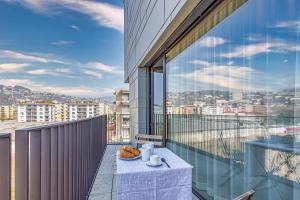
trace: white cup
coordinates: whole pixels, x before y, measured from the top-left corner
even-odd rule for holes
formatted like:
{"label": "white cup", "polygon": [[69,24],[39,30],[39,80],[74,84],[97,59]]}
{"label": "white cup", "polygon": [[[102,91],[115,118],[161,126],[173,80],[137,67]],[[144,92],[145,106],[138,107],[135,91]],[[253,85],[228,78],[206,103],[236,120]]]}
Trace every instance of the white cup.
{"label": "white cup", "polygon": [[153,155],[154,151],[154,143],[150,142],[148,142],[142,145],[143,148],[150,148],[150,155]]}
{"label": "white cup", "polygon": [[148,147],[143,147],[142,149],[141,147],[142,161],[146,162],[149,161],[151,154],[151,149]]}
{"label": "white cup", "polygon": [[153,165],[158,165],[160,162],[160,157],[157,155],[151,155],[150,158],[150,163]]}

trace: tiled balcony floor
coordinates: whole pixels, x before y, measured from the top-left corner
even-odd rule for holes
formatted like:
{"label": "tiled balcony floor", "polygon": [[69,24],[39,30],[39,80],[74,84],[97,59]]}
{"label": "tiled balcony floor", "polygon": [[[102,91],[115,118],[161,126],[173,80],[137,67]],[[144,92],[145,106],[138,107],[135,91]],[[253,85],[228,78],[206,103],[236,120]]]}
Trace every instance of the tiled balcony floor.
{"label": "tiled balcony floor", "polygon": [[[114,174],[115,174],[116,166],[116,162],[115,158],[117,150],[121,146],[117,145],[108,145],[107,147],[97,175],[93,186],[89,197],[89,200],[116,200],[116,180]],[[193,195],[193,200],[198,200],[198,198],[194,196]]]}

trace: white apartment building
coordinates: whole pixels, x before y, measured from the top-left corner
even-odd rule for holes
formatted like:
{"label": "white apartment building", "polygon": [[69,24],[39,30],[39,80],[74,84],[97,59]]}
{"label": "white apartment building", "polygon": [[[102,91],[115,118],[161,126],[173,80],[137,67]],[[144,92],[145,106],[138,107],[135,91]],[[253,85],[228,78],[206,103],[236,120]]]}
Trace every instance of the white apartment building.
{"label": "white apartment building", "polygon": [[[56,122],[65,121],[70,121],[88,118],[93,117],[99,114],[99,108],[98,104],[86,103],[63,104],[46,104],[33,103],[29,104],[19,105],[17,111],[17,116],[18,122],[47,122],[58,121]],[[107,113],[103,111],[102,115]]]}
{"label": "white apartment building", "polygon": [[100,102],[98,105],[97,114],[98,115],[100,115],[113,114],[114,110],[114,107],[111,105],[107,103]]}
{"label": "white apartment building", "polygon": [[55,121],[55,108],[54,104],[45,104],[41,103],[39,104],[29,104],[19,105],[17,111],[17,118],[18,122],[50,122]]}
{"label": "white apartment building", "polygon": [[69,106],[69,119],[70,121],[82,119],[93,117],[97,115],[98,105],[94,104],[72,104],[70,105]]}
{"label": "white apartment building", "polygon": [[211,105],[207,105],[203,107],[203,109],[202,114],[205,115],[222,115],[223,113],[223,107],[219,106]]}
{"label": "white apartment building", "polygon": [[69,105],[69,119],[70,121],[77,120],[78,116],[77,111],[77,105]]}
{"label": "white apartment building", "polygon": [[18,122],[27,122],[27,112],[26,105],[21,105],[17,107],[17,118]]}

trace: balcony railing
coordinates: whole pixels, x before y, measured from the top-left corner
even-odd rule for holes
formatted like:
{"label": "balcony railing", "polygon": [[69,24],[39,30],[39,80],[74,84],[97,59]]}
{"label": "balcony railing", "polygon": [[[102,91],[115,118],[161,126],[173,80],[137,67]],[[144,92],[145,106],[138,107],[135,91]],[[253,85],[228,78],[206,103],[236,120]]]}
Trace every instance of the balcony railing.
{"label": "balcony railing", "polygon": [[23,129],[16,131],[15,150],[15,173],[15,192],[16,200],[64,200],[68,199],[77,200],[86,199],[89,193],[96,172],[107,144],[107,116],[99,116],[97,117],[76,121]]}
{"label": "balcony railing", "polygon": [[11,151],[11,135],[9,134],[0,134],[0,199],[6,200],[10,200],[11,198]]}
{"label": "balcony railing", "polygon": [[107,128],[107,140],[108,144],[127,144],[131,142],[130,122],[129,120],[130,116],[130,114],[110,114],[112,115],[108,115]]}
{"label": "balcony railing", "polygon": [[[300,185],[299,172],[299,150],[300,118],[273,116],[240,116],[185,114],[169,114],[167,117],[167,147],[189,163],[194,166],[193,171],[193,187],[194,191],[209,199],[212,197],[220,199],[231,199],[251,189],[255,190],[255,199],[266,199],[272,192],[272,185],[276,185],[276,190],[280,190],[286,194],[286,199],[294,199],[299,193],[298,189]],[[250,182],[255,178],[257,182]],[[160,119],[157,126],[160,126]]]}

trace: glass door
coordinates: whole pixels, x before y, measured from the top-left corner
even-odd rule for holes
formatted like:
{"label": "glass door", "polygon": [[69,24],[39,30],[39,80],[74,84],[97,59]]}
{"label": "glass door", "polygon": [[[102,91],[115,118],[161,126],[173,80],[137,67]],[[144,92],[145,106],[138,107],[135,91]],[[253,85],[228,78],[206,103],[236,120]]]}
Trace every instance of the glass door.
{"label": "glass door", "polygon": [[164,85],[163,60],[161,59],[151,67],[150,74],[150,81],[151,87],[150,102],[151,118],[150,116],[151,121],[150,126],[151,134],[156,135],[161,135],[163,134],[164,126],[164,96]]}

